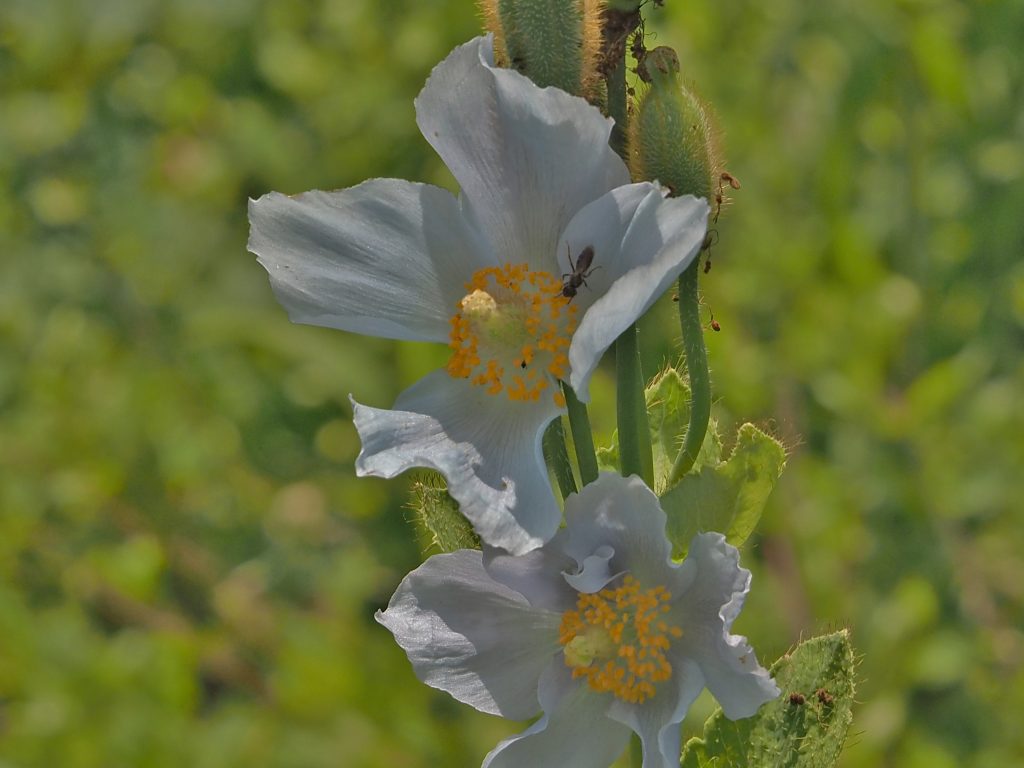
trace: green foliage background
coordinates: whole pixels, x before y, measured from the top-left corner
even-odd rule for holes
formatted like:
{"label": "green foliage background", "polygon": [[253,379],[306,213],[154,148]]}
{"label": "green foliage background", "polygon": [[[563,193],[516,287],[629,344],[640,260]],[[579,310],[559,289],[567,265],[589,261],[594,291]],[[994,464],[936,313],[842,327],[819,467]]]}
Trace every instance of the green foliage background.
{"label": "green foliage background", "polygon": [[[354,479],[355,439],[346,394],[380,406],[441,359],[441,351],[290,325],[246,245],[246,197],[351,185],[373,175],[452,183],[414,126],[412,100],[433,64],[480,28],[472,5],[452,0],[4,0],[0,8],[0,767],[471,766],[516,725],[475,713],[422,686],[373,614],[421,555],[404,505],[407,484]],[[848,625],[864,659],[846,768],[1008,766],[1024,761],[1024,528],[1024,261],[1024,81],[1018,47],[1024,35],[1024,4],[1010,0],[833,0],[829,3],[669,0],[648,25],[653,43],[676,46],[687,74],[720,112],[731,169],[744,185],[722,222],[704,297],[724,330],[708,338],[723,435],[748,418],[775,432],[791,449],[789,466],[746,553],[756,586],[739,625],[769,662],[801,637]],[[677,355],[671,302],[664,300],[643,325],[647,372]],[[698,733],[712,702],[702,699],[686,729]],[[612,387],[608,376],[597,382],[599,408]],[[606,436],[614,425],[594,413]]]}

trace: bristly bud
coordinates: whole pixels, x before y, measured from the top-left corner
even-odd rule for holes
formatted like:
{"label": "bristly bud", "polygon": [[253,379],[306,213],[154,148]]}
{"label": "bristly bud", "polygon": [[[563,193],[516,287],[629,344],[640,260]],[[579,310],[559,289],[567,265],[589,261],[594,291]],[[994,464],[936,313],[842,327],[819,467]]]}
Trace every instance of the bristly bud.
{"label": "bristly bud", "polygon": [[497,65],[516,69],[529,77],[540,86],[555,86],[573,94],[583,96],[593,101],[600,93],[601,82],[597,68],[602,36],[602,0],[479,0],[486,28],[495,34],[495,56]]}
{"label": "bristly bud", "polygon": [[417,521],[430,536],[431,545],[442,552],[453,552],[461,548],[479,549],[481,545],[479,539],[468,520],[460,514],[458,504],[447,492],[440,477],[433,473],[423,472],[412,488],[412,497],[408,506]]}
{"label": "bristly bud", "polygon": [[717,128],[710,108],[681,77],[678,57],[672,49],[664,46],[649,50],[639,64],[638,73],[648,87],[638,99],[630,125],[628,157],[633,180],[656,180],[670,189],[672,195],[690,194],[707,199],[715,208],[715,218],[726,200],[723,188],[726,184],[738,189],[738,181],[722,169]]}

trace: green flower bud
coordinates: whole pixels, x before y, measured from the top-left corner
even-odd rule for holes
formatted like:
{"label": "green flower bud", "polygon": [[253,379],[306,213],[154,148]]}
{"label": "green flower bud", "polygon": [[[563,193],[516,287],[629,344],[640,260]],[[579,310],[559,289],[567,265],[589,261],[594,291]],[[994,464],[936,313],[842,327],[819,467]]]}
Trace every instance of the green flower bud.
{"label": "green flower bud", "polygon": [[408,507],[413,513],[416,520],[429,535],[431,544],[442,552],[453,552],[459,549],[479,549],[481,545],[479,539],[468,520],[460,513],[458,503],[447,493],[442,479],[434,473],[423,472],[421,480],[414,482]]}
{"label": "green flower bud", "polygon": [[724,202],[723,182],[734,183],[734,178],[722,170],[717,128],[710,108],[681,77],[678,57],[670,47],[658,47],[648,52],[640,63],[638,73],[648,86],[639,98],[630,125],[628,159],[634,180],[657,180],[670,189],[672,195],[690,194],[705,198],[719,209]]}
{"label": "green flower bud", "polygon": [[600,90],[600,78],[597,71],[597,62],[601,47],[601,0],[479,0],[486,28],[495,34],[495,55],[497,65],[515,68],[541,86],[554,86],[571,93],[593,100]]}

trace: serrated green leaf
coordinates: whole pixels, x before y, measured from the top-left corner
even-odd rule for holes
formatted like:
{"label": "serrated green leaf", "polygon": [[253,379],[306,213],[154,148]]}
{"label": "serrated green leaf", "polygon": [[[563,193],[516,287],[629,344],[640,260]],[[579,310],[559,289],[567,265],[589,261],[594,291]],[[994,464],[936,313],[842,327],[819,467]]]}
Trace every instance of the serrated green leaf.
{"label": "serrated green leaf", "polygon": [[753,531],[762,513],[767,499],[785,464],[785,450],[779,442],[748,422],[738,429],[735,447],[728,460],[715,466],[703,466],[699,472],[689,474],[660,498],[668,519],[667,534],[673,545],[673,557],[684,557],[692,536],[701,531],[724,531],[729,542],[738,548]]}
{"label": "serrated green leaf", "polygon": [[855,685],[855,660],[847,629],[835,633],[807,640],[774,664],[770,671],[783,693],[779,698],[764,705],[753,717],[730,722],[719,708],[706,722],[703,737],[689,739],[683,753],[681,768],[828,768],[837,762],[852,720],[852,707]]}
{"label": "serrated green leaf", "polygon": [[431,535],[433,545],[443,552],[451,552],[461,549],[480,549],[480,542],[467,519],[459,511],[458,504],[438,482],[424,481],[414,483],[410,505],[418,521]]}
{"label": "serrated green leaf", "polygon": [[[690,408],[690,387],[677,370],[668,368],[657,375],[644,390],[652,441],[655,483],[655,492],[660,493],[664,490],[683,436],[688,428]],[[720,463],[722,446],[716,423],[713,418],[710,423],[693,471],[709,465],[714,466]],[[597,449],[599,468],[603,471],[619,471],[617,432],[612,447]]]}
{"label": "serrated green leaf", "polygon": [[[690,387],[677,370],[669,368],[658,374],[646,389],[645,394],[653,445],[655,477],[655,493],[661,493],[667,485],[667,481],[684,435],[689,426],[691,391]],[[721,462],[721,444],[716,422],[712,418],[692,471],[698,471],[705,466],[715,466]]]}

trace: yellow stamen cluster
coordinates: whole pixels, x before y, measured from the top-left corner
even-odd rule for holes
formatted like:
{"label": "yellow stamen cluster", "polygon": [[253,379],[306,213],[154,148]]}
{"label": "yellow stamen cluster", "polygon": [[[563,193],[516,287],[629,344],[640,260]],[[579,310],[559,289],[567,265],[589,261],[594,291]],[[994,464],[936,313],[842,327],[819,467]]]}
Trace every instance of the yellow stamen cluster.
{"label": "yellow stamen cluster", "polygon": [[678,627],[669,625],[662,616],[669,611],[670,592],[663,586],[642,590],[638,581],[628,574],[619,587],[609,587],[595,594],[579,594],[575,610],[566,611],[562,617],[559,640],[564,647],[566,664],[571,667],[573,678],[585,677],[591,688],[599,692],[610,692],[623,701],[639,704],[655,694],[656,684],[671,679],[672,667],[665,654],[674,639],[680,638],[684,632]]}
{"label": "yellow stamen cluster", "polygon": [[[507,265],[500,267],[489,267],[477,271],[465,286],[467,294],[459,303],[457,313],[450,319],[451,329],[449,346],[453,352],[446,368],[450,375],[457,378],[470,378],[474,385],[485,387],[489,394],[497,395],[503,392],[513,401],[536,401],[555,379],[562,379],[568,374],[569,366],[567,353],[576,324],[576,309],[562,293],[562,281],[547,272],[530,270],[527,264]],[[554,387],[553,399],[560,407],[564,405],[563,394]]]}

